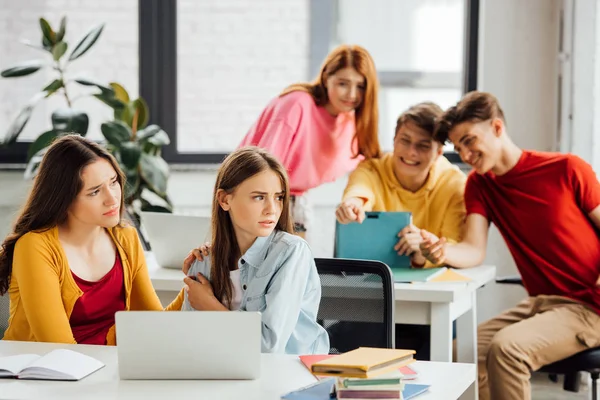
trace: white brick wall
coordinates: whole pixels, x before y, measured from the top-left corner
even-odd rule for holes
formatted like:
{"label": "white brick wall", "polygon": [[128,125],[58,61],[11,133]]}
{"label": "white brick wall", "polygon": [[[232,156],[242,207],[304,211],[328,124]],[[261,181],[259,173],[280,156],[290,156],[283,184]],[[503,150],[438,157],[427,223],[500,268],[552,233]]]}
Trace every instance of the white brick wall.
{"label": "white brick wall", "polygon": [[[309,0],[178,0],[178,7],[178,108],[179,151],[220,152],[234,149],[267,102],[290,83],[308,79],[309,45]],[[0,69],[22,61],[47,55],[18,43],[19,39],[40,40],[38,17],[43,16],[57,29],[61,15],[66,14],[68,19],[67,38],[72,46],[90,27],[106,21],[104,32],[92,50],[73,64],[72,72],[85,74],[102,82],[116,81],[123,84],[131,94],[138,94],[138,0],[104,0],[100,2],[80,0],[0,0]],[[0,136],[25,102],[53,78],[52,73],[39,72],[28,77],[13,79],[0,79]],[[60,95],[39,104],[21,139],[30,140],[50,127],[50,115],[53,110],[66,104]],[[100,138],[99,124],[110,117],[110,109],[94,99],[82,99],[75,104],[90,114],[90,137]],[[81,87],[75,84],[70,92],[73,97],[81,92]]]}
{"label": "white brick wall", "polygon": [[[100,23],[105,22],[104,31],[92,49],[82,57],[71,64],[70,73],[84,75],[104,83],[115,81],[123,85],[135,97],[138,92],[138,0],[104,0],[100,2],[81,0],[0,0],[0,70],[20,62],[38,58],[50,60],[50,56],[45,52],[32,49],[20,43],[19,39],[27,39],[36,43],[41,42],[41,33],[38,20],[42,16],[48,20],[53,28],[57,31],[62,16],[67,15],[67,29],[66,38],[72,51],[80,38],[92,27]],[[0,79],[0,136],[4,134],[6,128],[24,104],[55,77],[50,69],[23,78]],[[55,95],[38,105],[29,123],[20,138],[24,140],[32,140],[40,133],[50,128],[50,114],[56,109],[67,105],[62,96]],[[94,98],[82,98],[74,103],[74,107],[88,112],[90,119],[90,128],[88,134],[93,138],[101,138],[99,124],[105,120],[111,118],[111,110]],[[70,98],[92,90],[74,83],[69,89]]]}
{"label": "white brick wall", "polygon": [[309,46],[309,0],[178,0],[178,147],[181,152],[225,152],[235,148],[269,100],[292,82],[308,80]]}

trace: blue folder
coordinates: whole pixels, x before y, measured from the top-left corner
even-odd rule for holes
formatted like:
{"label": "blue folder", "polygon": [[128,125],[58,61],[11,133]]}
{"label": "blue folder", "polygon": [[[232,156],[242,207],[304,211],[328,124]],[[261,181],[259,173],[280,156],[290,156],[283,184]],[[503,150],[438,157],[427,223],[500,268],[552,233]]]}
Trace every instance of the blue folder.
{"label": "blue folder", "polygon": [[410,258],[406,256],[399,256],[393,248],[399,240],[398,234],[403,228],[411,223],[412,216],[411,212],[367,212],[365,219],[362,223],[355,222],[347,224],[336,223],[336,231],[334,257],[339,258],[370,260],[380,261],[389,266],[393,273],[395,282],[406,282],[425,281],[432,275],[437,272],[440,268],[414,269],[410,267]]}
{"label": "blue folder", "polygon": [[[296,390],[281,396],[281,399],[286,400],[329,400],[336,399],[336,396],[331,394],[333,390],[332,389],[335,384],[335,379],[326,379]],[[402,398],[406,400],[412,399],[429,390],[430,385],[405,383],[402,393]]]}

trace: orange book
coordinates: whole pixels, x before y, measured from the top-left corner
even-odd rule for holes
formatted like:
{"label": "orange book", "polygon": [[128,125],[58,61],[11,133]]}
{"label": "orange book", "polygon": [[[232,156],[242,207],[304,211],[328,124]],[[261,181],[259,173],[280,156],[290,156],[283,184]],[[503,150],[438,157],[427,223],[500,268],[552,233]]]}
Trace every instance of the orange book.
{"label": "orange book", "polygon": [[311,367],[311,372],[316,375],[331,376],[338,376],[362,378],[367,378],[392,371],[413,362],[415,350],[391,349],[360,347],[360,348],[313,363]]}

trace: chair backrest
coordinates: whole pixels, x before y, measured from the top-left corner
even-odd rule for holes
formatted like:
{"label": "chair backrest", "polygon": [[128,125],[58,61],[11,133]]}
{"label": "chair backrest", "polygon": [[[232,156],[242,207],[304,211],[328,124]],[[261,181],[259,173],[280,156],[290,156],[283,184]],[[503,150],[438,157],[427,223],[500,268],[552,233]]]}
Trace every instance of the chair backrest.
{"label": "chair backrest", "polygon": [[10,305],[8,292],[4,296],[0,296],[0,339],[2,339],[4,333],[8,327],[9,311],[9,305]]}
{"label": "chair backrest", "polygon": [[330,354],[342,353],[360,347],[394,348],[395,333],[394,314],[394,293],[392,273],[387,265],[378,261],[356,260],[333,258],[315,258],[316,266],[321,280],[322,294],[321,301],[317,318],[319,322],[328,332],[330,339]]}

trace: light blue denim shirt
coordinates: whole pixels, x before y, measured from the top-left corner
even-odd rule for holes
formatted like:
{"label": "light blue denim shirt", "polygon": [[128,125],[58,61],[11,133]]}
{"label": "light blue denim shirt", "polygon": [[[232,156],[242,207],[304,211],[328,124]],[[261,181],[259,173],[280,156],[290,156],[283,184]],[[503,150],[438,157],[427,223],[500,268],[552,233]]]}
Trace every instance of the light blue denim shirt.
{"label": "light blue denim shirt", "polygon": [[[327,354],[329,350],[329,338],[325,329],[316,322],[321,295],[320,281],[312,253],[307,243],[300,237],[281,231],[274,231],[270,236],[257,238],[253,244],[238,261],[240,272],[240,282],[243,293],[239,311],[259,311],[262,315],[262,353],[307,354]],[[210,281],[210,257],[205,257],[204,261],[194,261],[188,273],[189,277],[201,273]],[[194,310],[189,303],[186,292],[182,310]]]}

